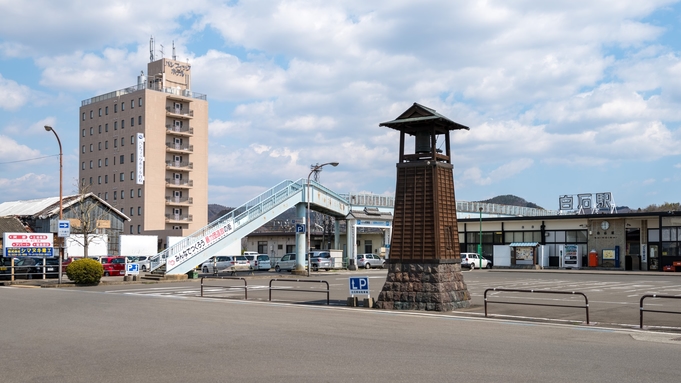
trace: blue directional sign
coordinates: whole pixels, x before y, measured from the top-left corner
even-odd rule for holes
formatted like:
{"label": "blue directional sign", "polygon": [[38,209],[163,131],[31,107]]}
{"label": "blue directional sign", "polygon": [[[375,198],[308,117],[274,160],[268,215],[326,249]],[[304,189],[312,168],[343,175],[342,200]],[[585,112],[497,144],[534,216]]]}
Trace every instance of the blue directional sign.
{"label": "blue directional sign", "polygon": [[69,237],[70,235],[70,230],[71,226],[70,225],[70,221],[66,220],[59,220],[58,223],[58,237],[62,238],[65,237]]}
{"label": "blue directional sign", "polygon": [[296,233],[305,233],[306,231],[306,224],[296,223],[295,230]]}
{"label": "blue directional sign", "polygon": [[137,263],[128,263],[127,265],[126,274],[139,274],[139,264]]}
{"label": "blue directional sign", "polygon": [[349,277],[349,285],[350,295],[352,296],[361,294],[370,295],[369,288],[369,279],[366,275],[365,277]]}

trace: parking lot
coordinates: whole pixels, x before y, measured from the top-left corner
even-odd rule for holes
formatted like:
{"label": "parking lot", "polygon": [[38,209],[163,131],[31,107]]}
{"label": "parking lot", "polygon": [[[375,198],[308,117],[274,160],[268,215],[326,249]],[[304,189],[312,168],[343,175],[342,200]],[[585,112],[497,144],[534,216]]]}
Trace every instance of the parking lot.
{"label": "parking lot", "polygon": [[[640,317],[639,303],[642,296],[648,294],[681,296],[681,275],[669,274],[596,273],[563,271],[549,272],[502,270],[464,270],[464,278],[472,298],[470,308],[456,311],[451,314],[483,317],[485,312],[483,298],[485,290],[495,288],[544,291],[578,292],[588,296],[590,324],[595,325],[631,328],[638,328]],[[273,283],[277,289],[271,293],[271,301],[321,306],[326,304],[325,283],[296,282],[309,280],[327,282],[329,287],[329,303],[333,306],[346,306],[349,295],[349,277],[362,275],[369,277],[371,296],[377,298],[385,280],[387,270],[373,270],[317,272],[308,277],[294,276],[287,272],[271,272],[239,273],[237,280],[225,273],[225,279],[207,278],[203,280],[204,290],[201,298],[201,279],[174,283],[105,285],[85,288],[110,294],[139,295],[187,299],[223,299],[244,301],[246,295],[244,287],[247,287],[247,301],[266,302],[270,300],[269,286],[272,279],[282,279]],[[544,304],[555,305],[583,306],[586,302],[581,295],[559,295],[488,291],[488,317],[549,321],[581,324],[586,322],[585,310],[580,308],[539,306]],[[660,329],[681,330],[681,315],[646,313],[644,324],[647,329]],[[681,312],[681,299],[665,300],[649,298],[645,300],[645,307],[650,309]],[[533,305],[510,305],[497,302],[529,303]],[[318,290],[314,294],[297,290]],[[365,296],[358,296],[360,304]],[[122,278],[108,278],[116,281]]]}

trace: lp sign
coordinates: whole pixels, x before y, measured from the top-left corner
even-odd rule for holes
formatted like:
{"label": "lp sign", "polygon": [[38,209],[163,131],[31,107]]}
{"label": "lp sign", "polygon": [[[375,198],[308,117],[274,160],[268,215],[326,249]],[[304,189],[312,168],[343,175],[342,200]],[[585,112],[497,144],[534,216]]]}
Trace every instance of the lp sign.
{"label": "lp sign", "polygon": [[349,288],[351,296],[358,295],[366,295],[370,296],[369,285],[369,277],[349,277]]}

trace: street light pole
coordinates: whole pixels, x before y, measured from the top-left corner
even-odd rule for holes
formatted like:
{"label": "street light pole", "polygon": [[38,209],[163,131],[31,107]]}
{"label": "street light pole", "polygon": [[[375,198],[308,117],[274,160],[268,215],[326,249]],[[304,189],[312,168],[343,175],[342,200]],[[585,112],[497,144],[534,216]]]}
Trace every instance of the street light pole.
{"label": "street light pole", "polygon": [[311,240],[310,234],[311,230],[310,215],[310,201],[311,197],[310,188],[310,178],[313,173],[318,170],[327,165],[331,165],[334,167],[338,166],[339,162],[329,162],[314,167],[309,174],[307,178],[307,195],[306,199],[307,203],[306,216],[307,245],[306,254],[306,259],[308,263],[307,271],[307,275],[309,278],[311,265],[310,264],[310,245]]}
{"label": "street light pole", "polygon": [[480,218],[479,233],[479,241],[478,250],[480,265],[480,269],[482,269],[482,214],[483,208],[479,207]]}
{"label": "street light pole", "polygon": [[[52,131],[57,139],[59,147],[59,212],[59,220],[63,220],[63,156],[62,145],[59,137],[55,130],[50,126],[45,125],[44,127],[47,132]],[[59,272],[58,283],[61,284],[62,278],[62,271],[63,249],[63,239],[60,240],[59,255]]]}

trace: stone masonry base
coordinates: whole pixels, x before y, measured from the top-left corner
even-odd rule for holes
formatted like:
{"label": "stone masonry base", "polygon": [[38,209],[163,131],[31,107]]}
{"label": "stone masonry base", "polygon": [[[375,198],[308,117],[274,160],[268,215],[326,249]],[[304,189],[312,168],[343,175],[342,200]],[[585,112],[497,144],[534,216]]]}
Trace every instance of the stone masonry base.
{"label": "stone masonry base", "polygon": [[470,306],[470,295],[464,282],[460,263],[390,263],[386,281],[379,295],[374,307],[380,309],[442,311],[450,311],[460,308],[466,308]]}

